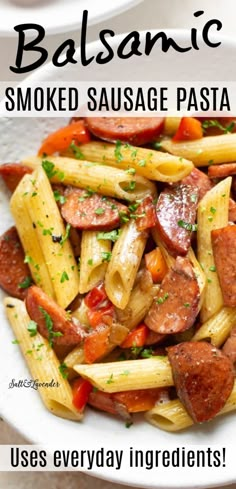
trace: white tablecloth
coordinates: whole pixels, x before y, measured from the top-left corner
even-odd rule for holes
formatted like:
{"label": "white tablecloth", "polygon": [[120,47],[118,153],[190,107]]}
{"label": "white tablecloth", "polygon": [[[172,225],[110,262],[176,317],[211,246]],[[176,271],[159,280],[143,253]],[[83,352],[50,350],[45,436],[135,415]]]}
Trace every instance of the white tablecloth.
{"label": "white tablecloth", "polygon": [[[235,19],[236,13],[236,0],[205,0],[201,2],[197,0],[145,0],[140,5],[125,13],[96,26],[91,27],[88,32],[88,42],[96,39],[101,28],[111,28],[117,33],[158,28],[189,28],[195,26],[201,28],[208,19],[219,18],[223,24],[222,34],[236,37]],[[71,473],[14,473],[0,473],[0,489],[42,489],[42,487],[49,487],[55,489],[95,489],[112,489],[121,489],[127,487],[92,478],[88,475]],[[1,64],[0,81],[16,80],[16,75],[9,71],[9,66],[14,64],[17,43],[16,39],[6,39],[0,38],[0,54]],[[24,443],[24,439],[4,422],[0,421],[0,444],[19,444]],[[43,43],[48,50],[50,59],[55,50],[64,39],[73,38],[79,45],[79,32],[73,32],[69,34],[48,36]],[[193,17],[193,13],[202,8],[206,13],[196,22]],[[236,488],[236,484],[229,486],[224,485],[225,489]],[[18,75],[17,80],[24,78]]]}

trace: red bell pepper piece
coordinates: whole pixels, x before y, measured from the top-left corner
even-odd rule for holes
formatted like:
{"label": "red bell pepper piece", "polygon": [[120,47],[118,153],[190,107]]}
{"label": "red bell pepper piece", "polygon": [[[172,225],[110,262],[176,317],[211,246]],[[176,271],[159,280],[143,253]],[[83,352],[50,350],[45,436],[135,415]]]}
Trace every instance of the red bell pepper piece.
{"label": "red bell pepper piece", "polygon": [[174,134],[173,141],[175,142],[201,139],[203,136],[203,131],[202,127],[201,122],[194,118],[188,117],[183,117],[181,120],[180,124],[175,135]]}
{"label": "red bell pepper piece", "polygon": [[74,406],[80,411],[83,411],[88,401],[89,395],[91,392],[93,387],[90,382],[84,379],[80,378],[74,381],[72,385],[72,391],[73,397],[72,401]]}
{"label": "red bell pepper piece", "polygon": [[123,348],[141,347],[145,345],[145,342],[148,336],[149,330],[149,329],[145,324],[141,324],[135,328],[131,331],[129,332],[127,336],[123,342],[120,346]]}
{"label": "red bell pepper piece", "polygon": [[72,143],[76,144],[76,145],[89,142],[90,140],[90,134],[88,130],[84,124],[83,120],[79,120],[52,133],[44,140],[39,150],[38,155],[51,155],[57,152],[61,152],[67,150]]}

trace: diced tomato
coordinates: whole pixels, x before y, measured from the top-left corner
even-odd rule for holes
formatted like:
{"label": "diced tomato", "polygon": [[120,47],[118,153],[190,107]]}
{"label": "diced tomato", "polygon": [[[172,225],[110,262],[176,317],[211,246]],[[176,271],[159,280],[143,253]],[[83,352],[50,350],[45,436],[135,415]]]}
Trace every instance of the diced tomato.
{"label": "diced tomato", "polygon": [[85,362],[90,364],[93,363],[104,355],[107,351],[109,344],[109,338],[111,330],[111,326],[105,324],[101,324],[103,325],[98,326],[94,331],[85,338],[84,345]]}
{"label": "diced tomato", "polygon": [[99,324],[103,323],[103,317],[106,316],[111,316],[111,318],[114,314],[114,307],[112,303],[111,303],[106,306],[99,309],[89,309],[87,312],[87,316],[91,327],[96,328]]}
{"label": "diced tomato", "polygon": [[88,130],[84,124],[83,120],[79,120],[52,133],[44,140],[39,150],[38,154],[41,155],[45,154],[50,156],[56,152],[66,151],[72,143],[75,143],[76,145],[89,142],[90,140],[90,134]]}
{"label": "diced tomato", "polygon": [[141,347],[144,346],[149,332],[149,328],[144,324],[141,324],[128,333],[127,337],[126,338],[120,346],[123,348]]}
{"label": "diced tomato", "polygon": [[134,391],[119,392],[112,394],[113,400],[124,405],[127,409],[129,413],[142,412],[147,411],[153,408],[156,402],[160,398],[160,394],[162,389],[158,388],[154,389],[133,390]]}
{"label": "diced tomato", "polygon": [[113,393],[111,394],[99,391],[95,392],[91,392],[89,396],[89,404],[98,409],[115,415],[119,415],[131,413],[147,411],[153,408],[156,402],[160,397],[165,389],[155,388],[153,389],[147,389],[137,390],[122,392]]}
{"label": "diced tomato", "polygon": [[160,248],[157,248],[146,254],[145,255],[145,263],[147,270],[151,273],[153,282],[155,283],[159,283],[161,282],[168,271],[168,268],[165,260],[161,252]]}
{"label": "diced tomato", "polygon": [[173,141],[178,142],[178,141],[193,140],[201,139],[203,136],[203,131],[202,127],[201,122],[194,118],[188,117],[183,117],[178,128],[176,133],[173,138]]}
{"label": "diced tomato", "polygon": [[136,220],[137,229],[140,231],[145,231],[143,230],[149,229],[155,226],[157,222],[156,211],[155,205],[154,205],[152,196],[147,196],[147,197],[143,199],[143,200],[138,207],[136,211],[136,215],[141,217],[137,217]]}
{"label": "diced tomato", "polygon": [[90,291],[86,296],[84,300],[85,303],[88,308],[92,309],[96,307],[100,304],[105,300],[107,299],[107,295],[105,290],[104,283],[102,282],[99,284]]}
{"label": "diced tomato", "polygon": [[91,392],[93,387],[92,386],[90,382],[84,379],[80,378],[74,381],[72,385],[72,391],[73,397],[72,401],[74,405],[79,411],[83,411],[84,408],[88,401],[89,395]]}

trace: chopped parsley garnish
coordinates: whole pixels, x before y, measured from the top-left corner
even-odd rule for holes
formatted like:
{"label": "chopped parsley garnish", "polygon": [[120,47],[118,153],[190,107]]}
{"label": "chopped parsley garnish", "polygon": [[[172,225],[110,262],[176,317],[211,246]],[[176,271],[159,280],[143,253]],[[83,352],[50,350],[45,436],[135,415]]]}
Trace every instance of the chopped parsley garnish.
{"label": "chopped parsley garnish", "polygon": [[230,124],[225,127],[217,120],[207,120],[202,123],[202,128],[205,130],[212,127],[215,127],[219,129],[225,133],[225,134],[230,133],[232,132],[235,126],[235,122],[230,122]]}
{"label": "chopped parsley garnish", "polygon": [[116,145],[114,152],[115,157],[118,163],[122,161],[124,158],[121,152],[121,147],[123,146],[120,140],[117,140]]}
{"label": "chopped parsley garnish", "polygon": [[91,257],[89,260],[88,258],[87,264],[90,266],[94,265],[93,264],[93,260]]}
{"label": "chopped parsley garnish", "polygon": [[65,364],[64,362],[60,364],[58,368],[58,369],[60,373],[64,379],[67,379],[68,375],[67,367],[66,362]]}
{"label": "chopped parsley garnish", "polygon": [[152,146],[155,150],[160,150],[162,146],[162,142],[161,141],[157,141],[153,143]]}
{"label": "chopped parsley garnish", "polygon": [[184,307],[189,308],[190,307],[190,303],[184,303]]}
{"label": "chopped parsley garnish", "polygon": [[31,256],[29,255],[25,255],[24,262],[25,263],[32,263],[33,261]]}
{"label": "chopped parsley garnish", "polygon": [[130,212],[135,212],[139,206],[140,204],[140,202],[135,202],[137,203],[134,203],[130,205],[129,206],[128,208]]}
{"label": "chopped parsley garnish", "polygon": [[27,276],[29,277],[27,277],[20,283],[19,283],[18,287],[24,289],[28,288],[32,283],[32,281],[31,277]]}
{"label": "chopped parsley garnish", "polygon": [[198,199],[198,198],[197,194],[191,194],[190,199],[192,203],[196,203]]}
{"label": "chopped parsley garnish", "polygon": [[54,197],[56,201],[57,203],[58,201],[61,205],[65,204],[66,200],[67,200],[65,196],[61,195],[59,191],[57,190],[56,190],[52,193],[54,193]]}
{"label": "chopped parsley garnish", "polygon": [[139,159],[138,165],[141,167],[145,167],[146,165],[146,160],[145,159],[141,159],[140,161]]}
{"label": "chopped parsley garnish", "polygon": [[210,208],[210,212],[213,214],[215,214],[217,210],[215,207],[211,206]]}
{"label": "chopped parsley garnish", "polygon": [[163,297],[159,297],[156,301],[158,304],[162,304],[168,299],[169,295],[168,293],[165,293]]}
{"label": "chopped parsley garnish", "polygon": [[110,262],[112,255],[112,253],[110,252],[102,252],[101,254],[102,258],[102,262]]}
{"label": "chopped parsley garnish", "polygon": [[60,337],[64,335],[60,332],[54,332],[53,329],[53,322],[51,317],[40,305],[39,307],[40,311],[41,311],[43,316],[45,320],[45,324],[49,334],[48,341],[49,339],[49,344],[52,348],[53,344],[53,338],[56,337]]}
{"label": "chopped parsley garnish", "polygon": [[61,276],[60,283],[64,283],[65,281],[69,281],[69,277],[66,271],[63,271],[62,275]]}
{"label": "chopped parsley garnish", "polygon": [[53,227],[48,229],[43,229],[42,233],[45,237],[47,235],[52,236],[52,231],[55,229]]}
{"label": "chopped parsley garnish", "polygon": [[120,375],[124,376],[128,376],[130,372],[129,370],[124,370]]}
{"label": "chopped parsley garnish", "polygon": [[117,241],[120,235],[120,230],[112,230],[114,231],[106,232],[101,232],[97,233],[96,238],[97,236],[97,240],[111,240],[113,242]]}
{"label": "chopped parsley garnish", "polygon": [[144,348],[141,353],[141,357],[144,358],[149,358],[153,356],[153,349],[151,348]]}
{"label": "chopped parsley garnish", "polygon": [[216,266],[214,265],[210,267],[209,270],[209,271],[214,272],[216,272]]}
{"label": "chopped parsley garnish", "polygon": [[133,424],[134,423],[130,420],[128,421],[126,421],[125,426],[126,428],[130,428]]}
{"label": "chopped parsley garnish", "polygon": [[136,170],[134,168],[130,168],[126,170],[125,169],[126,173],[133,175],[137,174],[136,173]]}
{"label": "chopped parsley garnish", "polygon": [[113,373],[112,373],[106,382],[106,384],[109,384],[114,383],[113,377]]}
{"label": "chopped parsley garnish", "polygon": [[188,223],[182,220],[179,220],[177,224],[178,224],[179,227],[186,229],[186,230],[191,232],[192,231],[196,231],[197,229],[197,224],[194,224]]}
{"label": "chopped parsley garnish", "polygon": [[104,214],[105,213],[105,209],[100,207],[101,208],[97,208],[95,211],[95,214],[100,215]]}
{"label": "chopped parsley garnish", "polygon": [[31,320],[30,320],[28,324],[28,325],[27,329],[30,334],[30,337],[32,337],[36,336],[37,332],[37,323],[35,321]]}
{"label": "chopped parsley garnish", "polygon": [[129,221],[129,217],[125,211],[120,211],[119,214],[120,219],[122,223],[127,223]]}
{"label": "chopped parsley garnish", "polygon": [[20,341],[16,339],[12,341],[12,344],[16,345],[14,344],[20,344]]}
{"label": "chopped parsley garnish", "polygon": [[48,178],[50,179],[57,174],[57,171],[54,169],[55,167],[54,163],[53,163],[48,160],[43,160],[42,162],[42,166]]}
{"label": "chopped parsley garnish", "polygon": [[61,237],[60,241],[60,245],[63,245],[65,242],[69,237],[71,225],[69,224],[67,224],[66,227],[65,235]]}
{"label": "chopped parsley garnish", "polygon": [[135,181],[131,181],[129,184],[129,188],[130,190],[134,190],[136,186],[136,182]]}
{"label": "chopped parsley garnish", "polygon": [[73,152],[75,158],[78,159],[82,160],[85,159],[85,158],[82,152],[79,147],[80,146],[77,146],[73,141],[70,146],[70,148]]}

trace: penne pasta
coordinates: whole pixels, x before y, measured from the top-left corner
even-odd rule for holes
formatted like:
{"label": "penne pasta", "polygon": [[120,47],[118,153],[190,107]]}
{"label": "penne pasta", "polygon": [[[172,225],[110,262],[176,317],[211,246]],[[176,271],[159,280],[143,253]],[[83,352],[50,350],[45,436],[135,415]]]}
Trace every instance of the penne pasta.
{"label": "penne pasta", "polygon": [[164,125],[163,134],[170,137],[171,136],[172,136],[176,133],[178,128],[181,121],[181,117],[166,117],[165,120]]}
{"label": "penne pasta", "polygon": [[[156,406],[145,414],[145,417],[147,421],[160,429],[170,432],[174,432],[182,430],[187,428],[193,425],[193,421],[180,401],[176,399]],[[234,386],[231,394],[222,410],[217,414],[217,416],[225,414],[236,410],[236,383],[235,381]]]}
{"label": "penne pasta", "polygon": [[207,320],[196,332],[191,341],[200,341],[204,340],[208,341],[210,340],[213,345],[219,348],[225,341],[229,335],[232,329],[236,323],[236,308],[231,308],[223,307],[220,311],[216,313]]}
{"label": "penne pasta", "polygon": [[71,388],[67,380],[63,378],[59,371],[60,363],[53,350],[49,345],[48,341],[37,332],[32,338],[27,328],[28,328],[30,320],[23,301],[10,297],[4,298],[5,311],[26,362],[30,372],[34,380],[41,384],[54,383],[50,388],[40,385],[38,389],[42,400],[48,410],[57,416],[73,420],[80,420],[82,417],[81,413],[77,411],[72,402],[72,393]]}
{"label": "penne pasta", "polygon": [[93,162],[124,169],[129,173],[129,169],[134,170],[137,174],[152,180],[164,182],[175,182],[180,180],[189,174],[193,168],[193,164],[185,159],[174,156],[152,149],[148,149],[131,146],[127,144],[113,144],[98,142],[91,142],[80,146],[80,152],[82,159]]}
{"label": "penne pasta", "polygon": [[[70,242],[69,242],[65,227],[53,194],[49,181],[43,169],[40,166],[31,176],[31,187],[30,196],[27,202],[27,207],[31,220],[33,226],[35,226],[38,241],[44,257],[53,286],[55,296],[59,305],[65,308],[69,305],[79,292],[79,276],[76,263]],[[54,235],[57,239],[53,239]]]}
{"label": "penne pasta", "polygon": [[26,174],[17,187],[11,198],[10,204],[10,208],[15,221],[16,227],[19,235],[34,282],[39,286],[51,297],[55,299],[55,294],[52,281],[47,268],[42,250],[39,243],[36,228],[33,223],[29,213],[30,202],[32,193],[32,182],[31,184],[32,176]]}
{"label": "penne pasta", "polygon": [[154,297],[158,294],[159,286],[154,286],[147,290],[142,290],[142,285],[139,281],[131,292],[130,298],[128,303],[126,307],[122,310],[117,308],[116,311],[119,321],[130,330],[131,330],[136,326],[143,320],[151,306]]}
{"label": "penne pasta", "polygon": [[73,369],[84,378],[88,380],[97,388],[102,391],[111,393],[114,392],[126,391],[140,389],[147,389],[152,388],[165,387],[173,385],[173,381],[172,372],[168,358],[163,356],[164,357],[154,357],[142,360],[136,360],[117,362],[113,362],[104,364],[82,365],[74,365]]}
{"label": "penne pasta", "polygon": [[97,231],[83,231],[82,235],[81,244],[80,269],[80,283],[79,290],[81,294],[87,292],[93,288],[98,282],[104,279],[108,264],[108,260],[104,259],[107,255],[111,255],[111,240],[97,240]]}
{"label": "penne pasta", "polygon": [[138,269],[140,265],[147,239],[147,233],[138,231],[135,221],[132,219],[121,228],[121,233],[113,248],[111,260],[108,265],[105,277],[105,287],[108,297],[116,307],[123,309],[127,306],[135,280]]}
{"label": "penne pasta", "polygon": [[228,224],[228,214],[230,190],[232,179],[229,177],[218,184],[209,191],[200,202],[198,208],[198,227],[197,231],[198,253],[198,259],[207,278],[207,281],[205,295],[201,311],[201,321],[204,322],[206,321],[223,306],[223,301],[221,289],[216,271],[212,248],[211,237],[211,231],[225,226]]}
{"label": "penne pasta", "polygon": [[[110,167],[106,167],[104,172],[104,165],[95,164],[90,162],[78,160],[72,158],[60,157],[50,157],[50,161],[54,166],[53,173],[55,173],[50,180],[55,183],[61,183],[91,190],[107,196],[115,197],[119,199],[134,201],[144,197],[150,194],[156,195],[156,189],[154,184],[143,177],[130,174],[120,169]],[[25,159],[23,163],[33,169],[38,168],[42,164],[42,159],[38,157],[30,157]]]}
{"label": "penne pasta", "polygon": [[176,143],[171,140],[162,140],[162,148],[166,151],[172,154],[192,161],[196,167],[206,166],[210,164],[218,164],[226,162],[232,162],[236,161],[236,134],[228,134],[211,137],[206,137],[197,140],[180,142]]}

